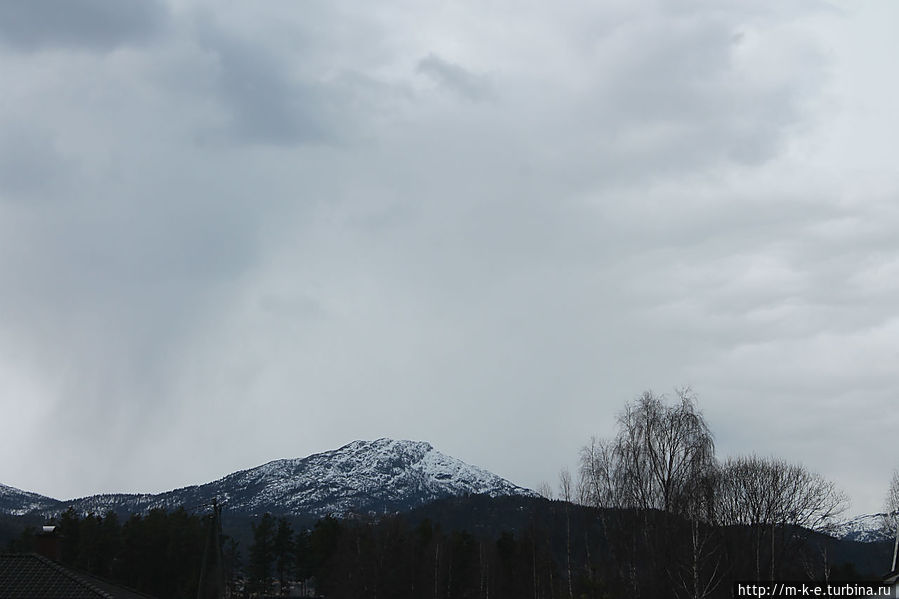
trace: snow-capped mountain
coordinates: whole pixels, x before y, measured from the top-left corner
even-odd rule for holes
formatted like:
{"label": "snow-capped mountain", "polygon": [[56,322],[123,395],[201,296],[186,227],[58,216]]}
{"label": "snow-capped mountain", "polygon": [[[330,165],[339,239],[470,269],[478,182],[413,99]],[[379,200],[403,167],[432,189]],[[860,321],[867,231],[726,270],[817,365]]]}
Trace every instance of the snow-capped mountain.
{"label": "snow-capped mountain", "polygon": [[[217,481],[158,494],[127,495],[123,494],[97,495],[59,503],[82,513],[104,513],[110,509],[124,515],[156,508],[172,509],[182,506],[189,510],[210,504],[214,497],[225,503],[230,513],[257,514],[268,512],[278,515],[312,516],[385,513],[407,510],[437,499],[472,494],[537,496],[534,492],[516,485],[494,474],[441,453],[425,442],[379,439],[374,441],[356,441],[338,449],[301,458],[276,460],[255,468],[234,473]],[[33,509],[48,511],[58,509],[57,505],[48,505],[48,510],[32,500]],[[18,512],[31,511],[24,506],[14,508]],[[0,511],[13,512],[4,505],[0,505]]]}
{"label": "snow-capped mountain", "polygon": [[38,511],[43,511],[57,509],[61,504],[59,501],[48,497],[0,484],[0,513],[15,515],[21,515],[29,512]]}
{"label": "snow-capped mountain", "polygon": [[831,535],[842,540],[849,540],[861,542],[876,542],[888,540],[893,540],[895,537],[895,531],[887,530],[884,526],[884,513],[870,514],[856,516],[837,525],[830,532]]}

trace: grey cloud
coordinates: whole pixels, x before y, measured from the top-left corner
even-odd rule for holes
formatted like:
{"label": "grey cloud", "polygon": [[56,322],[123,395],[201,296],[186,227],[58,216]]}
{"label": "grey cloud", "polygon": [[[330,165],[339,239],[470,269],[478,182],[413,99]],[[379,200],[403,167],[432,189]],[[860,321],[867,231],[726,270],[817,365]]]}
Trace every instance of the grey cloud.
{"label": "grey cloud", "polygon": [[218,58],[218,80],[220,97],[231,114],[230,133],[237,140],[243,142],[282,145],[301,143],[317,143],[333,141],[339,136],[341,121],[340,117],[343,99],[333,85],[312,79],[307,70],[293,68],[273,55],[263,44],[244,41],[207,25],[202,36],[204,43]]}
{"label": "grey cloud", "polygon": [[168,10],[164,2],[156,0],[52,0],[37,2],[13,0],[1,0],[0,5],[0,38],[8,44],[27,50],[33,50],[46,47],[55,48],[85,48],[95,50],[106,50],[122,44],[145,41],[163,28],[168,18]]}
{"label": "grey cloud", "polygon": [[37,126],[29,127],[19,124],[12,124],[0,129],[0,204],[4,201],[32,200],[46,198],[45,193],[62,183],[73,167],[70,160],[60,154],[50,133]]}
{"label": "grey cloud", "polygon": [[[755,47],[746,50],[738,32],[745,26],[743,11],[736,7],[733,11],[689,11],[670,20],[652,12],[638,13],[617,23],[615,27],[576,46],[585,76],[578,88],[584,89],[573,105],[554,106],[559,116],[552,116],[562,134],[556,147],[565,159],[564,167],[579,170],[587,186],[620,182],[627,184],[651,178],[662,178],[730,163],[756,165],[776,157],[792,128],[807,121],[809,114],[801,109],[820,89],[826,74],[827,60],[811,40],[800,44],[804,55],[800,72],[762,82],[752,70]],[[763,13],[752,16],[762,40],[780,35],[774,27],[776,19]],[[585,175],[592,167],[594,176]]]}
{"label": "grey cloud", "polygon": [[490,86],[488,80],[483,76],[473,74],[457,64],[451,63],[432,53],[419,61],[417,67],[418,72],[429,75],[437,81],[440,85],[444,86],[453,92],[469,100],[476,101],[484,100],[490,96]]}
{"label": "grey cloud", "polygon": [[[610,433],[616,412],[640,390],[693,383],[726,452],[776,447],[791,461],[804,454],[782,442],[788,424],[771,424],[778,408],[794,404],[783,420],[807,422],[819,399],[861,398],[855,387],[886,403],[894,375],[873,357],[894,355],[896,287],[877,282],[894,279],[896,213],[843,200],[816,168],[781,151],[784,143],[803,141],[803,128],[823,127],[815,100],[828,61],[777,15],[704,1],[668,6],[576,4],[558,11],[461,2],[457,14],[476,29],[410,5],[410,18],[360,3],[350,21],[336,4],[225,6],[175,26],[159,43],[112,55],[15,52],[18,98],[5,119],[26,121],[4,146],[0,185],[17,197],[45,200],[64,189],[66,202],[0,202],[0,351],[35,383],[49,430],[73,457],[64,466],[49,453],[40,454],[53,471],[35,474],[31,463],[13,459],[21,487],[44,475],[44,490],[164,490],[277,458],[321,450],[356,438],[389,435],[424,439],[532,487],[573,461],[589,435]],[[802,67],[769,79],[766,59],[739,34],[749,23],[762,43],[789,39],[783,55]],[[842,344],[860,357],[834,370],[828,356]],[[59,86],[73,65],[90,85]],[[808,435],[799,440],[821,457],[834,455]],[[598,36],[572,30],[596,20],[606,24]],[[420,93],[424,79],[454,100],[432,93]],[[464,42],[471,51],[456,64],[453,49]],[[35,456],[43,445],[37,436],[25,443]],[[247,438],[248,443],[222,444],[222,437]],[[42,173],[58,173],[45,188]]]}

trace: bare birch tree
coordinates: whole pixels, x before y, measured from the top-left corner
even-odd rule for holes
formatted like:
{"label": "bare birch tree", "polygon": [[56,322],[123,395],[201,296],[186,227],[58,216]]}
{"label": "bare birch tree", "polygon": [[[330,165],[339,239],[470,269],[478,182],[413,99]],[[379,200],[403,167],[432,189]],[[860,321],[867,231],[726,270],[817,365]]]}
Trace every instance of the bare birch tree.
{"label": "bare birch tree", "polygon": [[588,445],[583,447],[580,452],[578,490],[578,501],[582,504],[601,508],[616,507],[621,503],[614,478],[617,470],[614,443],[608,440],[597,439],[594,435]]}
{"label": "bare birch tree", "polygon": [[[717,495],[717,517],[721,525],[747,525],[753,533],[757,577],[761,576],[762,566],[761,560],[763,539],[767,536],[770,543],[768,574],[773,580],[776,574],[778,556],[803,541],[802,529],[826,532],[848,505],[847,496],[821,475],[810,471],[800,465],[790,464],[777,458],[764,458],[753,456],[728,459],[722,466]],[[775,533],[780,533],[779,553],[775,541]]]}
{"label": "bare birch tree", "polygon": [[713,437],[689,389],[678,390],[678,401],[668,406],[664,398],[647,391],[627,406],[618,419],[618,434],[612,442],[594,440],[581,451],[580,470],[580,494],[585,503],[599,507],[654,509],[681,514],[690,512],[700,480],[715,468]]}
{"label": "bare birch tree", "polygon": [[[637,572],[637,563],[653,564],[679,580],[689,596],[704,597],[713,591],[721,578],[716,561],[718,548],[708,536],[708,528],[699,526],[699,518],[705,521],[713,495],[705,491],[713,488],[715,466],[713,437],[689,389],[677,391],[677,400],[669,404],[665,397],[648,391],[626,406],[618,419],[618,432],[613,440],[591,439],[590,444],[581,449],[578,490],[582,503],[601,508],[634,508],[638,512],[625,516],[629,524],[619,516],[607,521],[604,509],[599,512],[604,532],[609,541],[610,558],[618,564],[620,576],[631,584],[631,596],[639,597],[646,591]],[[677,519],[670,519],[672,514],[686,519],[694,525],[688,576],[672,562],[672,547],[659,539],[670,538]]]}
{"label": "bare birch tree", "polygon": [[745,525],[768,524],[796,526],[818,531],[826,531],[847,507],[848,499],[832,482],[800,465],[790,464],[783,460],[774,458],[762,458],[754,455],[746,457],[730,458],[722,465],[717,501],[719,522],[726,525]]}
{"label": "bare birch tree", "polygon": [[889,488],[885,499],[884,510],[882,521],[884,532],[891,537],[895,537],[897,532],[897,525],[899,525],[899,470],[894,470],[892,476]]}

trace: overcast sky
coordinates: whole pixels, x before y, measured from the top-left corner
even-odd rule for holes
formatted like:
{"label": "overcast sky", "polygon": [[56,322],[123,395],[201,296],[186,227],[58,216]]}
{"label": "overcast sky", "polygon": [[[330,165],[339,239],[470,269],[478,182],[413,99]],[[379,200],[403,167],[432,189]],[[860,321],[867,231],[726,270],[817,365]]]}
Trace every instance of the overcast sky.
{"label": "overcast sky", "polygon": [[60,498],[115,491],[159,491],[212,480],[239,469],[384,436],[430,441],[436,448],[529,487],[552,483],[592,435],[611,436],[623,405],[648,388],[660,393],[691,384],[715,436],[719,457],[756,452],[800,462],[832,479],[853,498],[852,513],[878,511],[895,466],[899,383],[899,131],[895,2],[657,0],[524,2],[503,0],[221,2],[210,0],[0,0],[0,482]]}

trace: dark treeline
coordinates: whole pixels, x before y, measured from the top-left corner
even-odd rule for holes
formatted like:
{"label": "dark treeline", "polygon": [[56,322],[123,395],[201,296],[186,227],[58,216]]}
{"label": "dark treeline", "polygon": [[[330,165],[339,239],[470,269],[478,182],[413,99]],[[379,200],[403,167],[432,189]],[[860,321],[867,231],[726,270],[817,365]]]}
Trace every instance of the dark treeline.
{"label": "dark treeline", "polygon": [[[756,562],[768,563],[772,546],[780,561],[779,577],[799,579],[849,579],[877,574],[877,564],[889,558],[889,546],[841,541],[805,530],[792,536],[775,529],[773,547],[766,536],[758,552],[754,527],[695,525],[688,520],[659,510],[597,508],[538,498],[473,496],[439,501],[407,514],[369,520],[324,518],[310,528],[295,530],[290,520],[267,514],[252,521],[245,552],[235,539],[224,537],[222,545],[228,594],[239,598],[287,593],[340,599],[377,597],[402,599],[517,598],[551,599],[641,597],[730,597],[730,582],[736,578],[755,579]],[[80,517],[70,510],[57,519],[63,563],[159,597],[196,597],[203,547],[210,516],[155,510],[144,516],[134,516],[120,524],[115,514]],[[35,529],[28,529],[10,549],[32,551]]]}
{"label": "dark treeline", "polygon": [[517,598],[551,599],[641,597],[730,597],[733,579],[756,579],[757,562],[770,563],[772,549],[778,562],[778,579],[846,580],[876,577],[890,553],[887,544],[846,543],[816,532],[774,530],[773,545],[767,536],[759,548],[755,542],[758,532],[751,526],[699,524],[661,510],[601,509],[545,499],[472,497],[438,501],[410,514],[386,517],[371,521],[323,519],[311,530],[295,534],[293,543],[277,543],[278,530],[286,531],[287,522],[267,515],[257,521],[250,553],[248,592],[274,595],[293,586],[298,592],[316,592],[330,599],[381,597],[402,599]]}
{"label": "dark treeline", "polygon": [[[281,592],[312,593],[332,599],[380,597],[401,599],[426,598],[483,598],[559,597],[561,578],[549,531],[536,525],[521,532],[502,532],[495,538],[477,536],[466,530],[445,530],[427,518],[413,525],[409,517],[389,516],[374,521],[322,519],[310,530],[295,534],[290,542],[287,521],[266,515],[255,525],[247,573],[247,591],[251,594],[276,594]],[[586,592],[591,583],[586,570],[577,585],[578,592]],[[587,596],[605,596],[593,593]]]}
{"label": "dark treeline", "polygon": [[[204,543],[208,533],[211,517],[189,513],[182,508],[169,512],[157,508],[144,515],[134,514],[122,523],[113,511],[102,516],[91,514],[82,517],[71,508],[48,522],[56,525],[55,536],[59,544],[59,561],[65,565],[158,597],[185,598],[196,598],[203,555]],[[37,549],[38,528],[28,525],[18,538],[9,543],[9,550],[16,552],[31,552]],[[227,551],[230,539],[225,538],[225,570],[233,571],[236,565],[234,554]]]}

